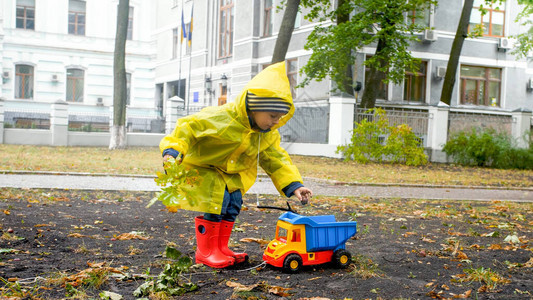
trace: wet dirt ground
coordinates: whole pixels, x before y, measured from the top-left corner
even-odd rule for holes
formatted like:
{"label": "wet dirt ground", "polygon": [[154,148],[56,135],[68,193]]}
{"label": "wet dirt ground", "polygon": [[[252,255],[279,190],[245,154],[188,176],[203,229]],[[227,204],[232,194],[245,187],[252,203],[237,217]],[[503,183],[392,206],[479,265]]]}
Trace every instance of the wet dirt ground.
{"label": "wet dirt ground", "polygon": [[[303,215],[335,214],[338,221],[357,220],[359,233],[347,242],[346,248],[352,255],[352,263],[346,270],[327,265],[307,267],[297,274],[288,274],[279,269],[263,265],[262,255],[268,241],[274,238],[276,222],[282,211],[255,208],[255,195],[253,200],[245,198],[245,205],[236,223],[230,246],[249,254],[249,262],[228,269],[218,270],[196,265],[179,275],[182,282],[195,284],[199,289],[183,294],[179,299],[321,299],[431,299],[471,298],[476,299],[531,299],[533,294],[533,207],[531,203],[431,201],[399,199],[317,197],[308,206],[292,205]],[[119,294],[125,299],[135,299],[133,292],[142,284],[158,276],[166,265],[173,262],[164,257],[165,247],[170,246],[193,259],[195,250],[194,221],[195,212],[181,211],[170,213],[160,203],[146,209],[146,204],[154,196],[154,192],[94,191],[2,188],[0,192],[0,275],[2,279],[0,297],[53,299],[76,298],[98,298],[103,291]],[[88,271],[105,270],[102,283],[90,284],[82,280]],[[278,199],[270,205],[283,206],[284,200]]]}

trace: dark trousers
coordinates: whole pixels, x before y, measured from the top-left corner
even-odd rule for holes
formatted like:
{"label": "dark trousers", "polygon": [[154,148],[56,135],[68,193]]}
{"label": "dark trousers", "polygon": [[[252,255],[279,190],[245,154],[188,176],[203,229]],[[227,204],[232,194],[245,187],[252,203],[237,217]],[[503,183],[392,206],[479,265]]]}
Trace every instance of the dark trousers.
{"label": "dark trousers", "polygon": [[222,205],[221,214],[216,214],[204,213],[204,219],[210,221],[215,222],[219,222],[223,220],[231,222],[234,222],[236,218],[239,214],[243,203],[241,191],[237,190],[231,193],[228,192],[227,188],[226,188]]}

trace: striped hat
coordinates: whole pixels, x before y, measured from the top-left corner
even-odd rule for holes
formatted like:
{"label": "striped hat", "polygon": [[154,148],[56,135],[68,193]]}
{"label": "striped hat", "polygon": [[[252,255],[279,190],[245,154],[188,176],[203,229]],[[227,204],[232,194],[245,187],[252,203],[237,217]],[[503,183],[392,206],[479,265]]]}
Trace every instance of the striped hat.
{"label": "striped hat", "polygon": [[264,97],[258,96],[249,92],[247,92],[246,102],[246,106],[248,110],[253,111],[276,112],[280,112],[285,114],[289,112],[291,105],[290,103],[281,98],[273,97]]}

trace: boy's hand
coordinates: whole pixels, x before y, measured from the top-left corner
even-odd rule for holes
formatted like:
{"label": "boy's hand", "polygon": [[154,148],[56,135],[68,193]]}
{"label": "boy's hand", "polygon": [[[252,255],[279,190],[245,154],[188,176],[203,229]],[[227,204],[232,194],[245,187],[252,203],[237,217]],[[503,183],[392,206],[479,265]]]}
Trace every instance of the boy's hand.
{"label": "boy's hand", "polygon": [[[168,155],[163,156],[163,162],[167,162],[170,158],[175,158],[172,155],[166,154]],[[179,162],[177,163],[181,163],[182,161],[182,155],[178,155],[178,157],[174,159],[176,159]]]}
{"label": "boy's hand", "polygon": [[303,205],[307,204],[309,200],[312,196],[312,191],[309,189],[305,187],[300,187],[294,191],[294,195],[300,200]]}

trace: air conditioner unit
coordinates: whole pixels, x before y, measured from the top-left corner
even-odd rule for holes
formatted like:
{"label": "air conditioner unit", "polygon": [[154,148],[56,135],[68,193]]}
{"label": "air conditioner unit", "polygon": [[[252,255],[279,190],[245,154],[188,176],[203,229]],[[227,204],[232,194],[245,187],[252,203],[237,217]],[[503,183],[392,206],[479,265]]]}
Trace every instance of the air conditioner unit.
{"label": "air conditioner unit", "polygon": [[499,39],[498,44],[498,49],[505,50],[511,49],[511,41],[507,38],[503,37]]}
{"label": "air conditioner unit", "polygon": [[435,30],[425,29],[423,33],[423,41],[426,42],[433,42],[437,41],[437,33]]}
{"label": "air conditioner unit", "polygon": [[11,78],[10,77],[10,72],[8,71],[3,71],[2,76],[2,78],[7,79]]}
{"label": "air conditioner unit", "polygon": [[446,67],[442,66],[438,66],[436,69],[435,77],[441,79],[445,77],[446,71]]}
{"label": "air conditioner unit", "polygon": [[99,106],[103,106],[103,98],[99,97],[98,99],[97,97],[97,101],[96,105]]}
{"label": "air conditioner unit", "polygon": [[531,91],[532,89],[533,91],[533,78],[529,78],[528,82],[527,83],[527,89]]}
{"label": "air conditioner unit", "polygon": [[59,80],[59,76],[56,74],[52,74],[51,79],[52,82],[58,82]]}

